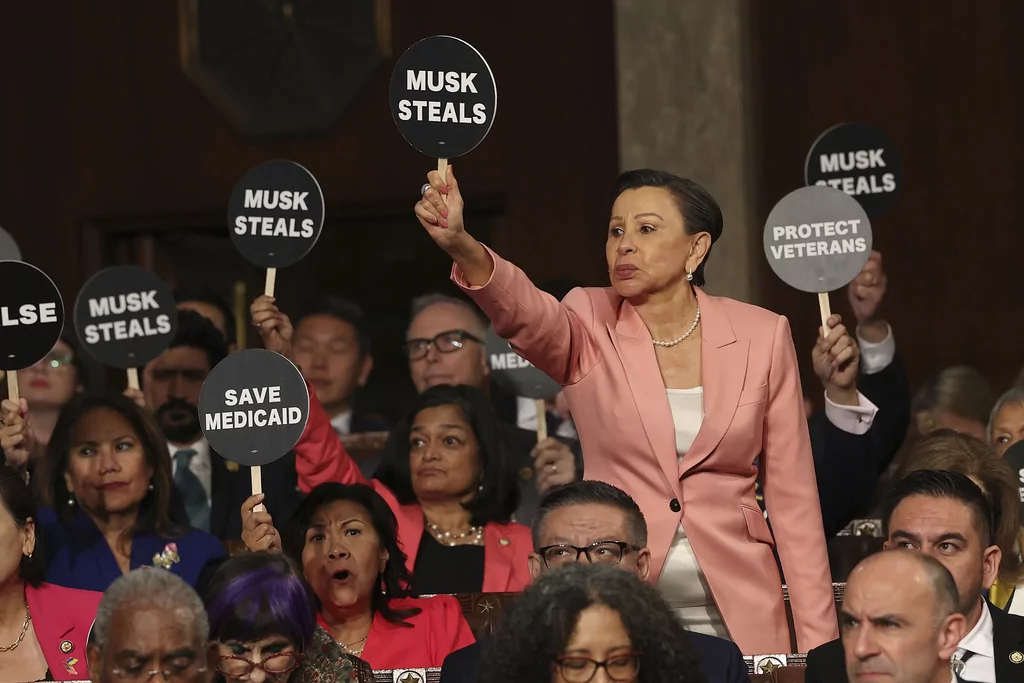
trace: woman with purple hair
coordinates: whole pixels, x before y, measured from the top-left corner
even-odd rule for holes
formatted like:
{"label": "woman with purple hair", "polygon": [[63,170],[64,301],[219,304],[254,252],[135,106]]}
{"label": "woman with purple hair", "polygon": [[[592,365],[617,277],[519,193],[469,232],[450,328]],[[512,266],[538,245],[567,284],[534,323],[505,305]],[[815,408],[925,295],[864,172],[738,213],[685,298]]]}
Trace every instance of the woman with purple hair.
{"label": "woman with purple hair", "polygon": [[281,554],[258,552],[234,557],[223,562],[211,578],[206,590],[205,601],[210,623],[210,637],[219,649],[216,664],[217,681],[248,681],[252,683],[281,683],[373,681],[373,673],[367,663],[342,651],[329,634],[317,625],[315,599],[289,560]]}

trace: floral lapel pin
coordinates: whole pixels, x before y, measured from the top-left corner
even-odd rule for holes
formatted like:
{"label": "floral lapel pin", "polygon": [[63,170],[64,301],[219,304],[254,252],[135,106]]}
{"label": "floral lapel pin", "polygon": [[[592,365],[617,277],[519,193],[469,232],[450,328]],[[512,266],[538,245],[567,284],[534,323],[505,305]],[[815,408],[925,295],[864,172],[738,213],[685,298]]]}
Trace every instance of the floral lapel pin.
{"label": "floral lapel pin", "polygon": [[153,565],[161,567],[170,571],[172,565],[180,562],[180,558],[177,551],[177,547],[175,543],[168,543],[165,547],[163,552],[155,554],[153,558]]}

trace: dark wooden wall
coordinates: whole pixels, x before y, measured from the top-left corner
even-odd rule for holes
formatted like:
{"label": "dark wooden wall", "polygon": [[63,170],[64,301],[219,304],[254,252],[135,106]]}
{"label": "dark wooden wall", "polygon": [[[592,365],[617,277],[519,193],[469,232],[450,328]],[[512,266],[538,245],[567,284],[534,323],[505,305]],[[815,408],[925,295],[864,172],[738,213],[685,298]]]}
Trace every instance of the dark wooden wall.
{"label": "dark wooden wall", "polygon": [[[902,159],[905,180],[898,203],[873,224],[876,246],[882,253],[890,281],[886,309],[915,385],[942,367],[966,362],[985,372],[1001,391],[1022,366],[1019,289],[1024,248],[1021,187],[1024,177],[1024,43],[1024,4],[1011,0],[971,3],[924,0],[889,2],[778,0],[752,3],[752,73],[756,90],[758,213],[761,227],[774,202],[802,183],[803,158],[818,134],[835,123],[855,120],[880,126],[894,142]],[[810,349],[818,323],[815,296],[788,290],[761,259],[762,304],[791,317],[798,349]],[[848,313],[844,291],[832,295],[833,309]]]}
{"label": "dark wooden wall", "polygon": [[[447,285],[448,265],[411,214],[424,176],[436,163],[411,149],[398,134],[388,109],[387,90],[393,59],[383,64],[329,136],[259,142],[244,139],[184,75],[180,63],[176,1],[111,0],[101,3],[1,3],[0,18],[0,224],[18,239],[25,258],[53,275],[69,307],[94,265],[81,236],[84,223],[109,230],[169,229],[168,238],[150,245],[158,272],[174,281],[241,278],[257,284],[260,277],[228,247],[223,216],[232,187],[248,168],[268,158],[290,158],[307,166],[322,184],[329,218],[319,245],[306,262],[278,273],[278,294],[285,301],[298,301],[314,290],[352,295],[369,309],[379,310],[378,329],[387,339],[379,355],[395,354],[409,298]],[[433,6],[391,0],[392,45],[395,56],[421,37],[445,32],[469,40],[487,59],[498,81],[499,108],[490,136],[471,154],[453,161],[465,193],[479,200],[477,229],[538,280],[562,274],[588,281],[604,282],[601,245],[607,213],[607,192],[617,171],[613,17],[611,0],[550,3],[541,7],[456,0]],[[403,362],[379,357],[377,377],[396,386],[406,381]],[[132,256],[108,242],[100,259],[106,265]]]}

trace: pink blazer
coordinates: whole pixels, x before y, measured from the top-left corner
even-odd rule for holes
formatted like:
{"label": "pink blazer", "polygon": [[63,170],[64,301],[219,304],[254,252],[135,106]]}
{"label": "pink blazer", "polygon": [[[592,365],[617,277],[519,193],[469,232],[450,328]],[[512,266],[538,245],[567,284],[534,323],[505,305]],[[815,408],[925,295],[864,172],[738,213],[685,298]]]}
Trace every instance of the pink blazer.
{"label": "pink blazer", "polygon": [[90,676],[86,657],[87,640],[103,593],[62,587],[44,583],[38,587],[26,586],[26,597],[32,616],[32,624],[53,680],[60,681],[88,680]]}
{"label": "pink blazer", "polygon": [[[307,383],[310,394],[310,415],[305,431],[295,448],[297,473],[300,488],[307,493],[316,485],[327,482],[338,482],[346,484],[368,484],[386,501],[396,516],[399,541],[407,557],[409,572],[413,575],[418,550],[424,531],[423,512],[418,504],[401,504],[391,490],[376,479],[367,481],[352,458],[345,451],[311,385]],[[484,527],[485,564],[482,591],[487,592],[514,592],[523,590],[530,582],[528,559],[532,546],[530,530],[520,523],[502,524],[491,522]]]}
{"label": "pink blazer", "polygon": [[[490,281],[482,287],[469,287],[456,266],[451,278],[472,297],[492,321],[497,332],[523,356],[562,384],[583,448],[586,477],[619,486],[634,497],[646,517],[653,560],[651,581],[656,581],[681,521],[731,636],[745,654],[786,653],[792,649],[779,572],[772,550],[776,545],[790,592],[798,651],[803,652],[839,636],[796,355],[787,319],[760,308],[696,291],[701,311],[701,364],[706,416],[693,445],[679,464],[673,420],[650,333],[634,307],[609,288],[576,288],[561,303],[535,287],[521,270],[490,251],[496,265]],[[755,500],[755,483],[760,469],[772,534]]]}

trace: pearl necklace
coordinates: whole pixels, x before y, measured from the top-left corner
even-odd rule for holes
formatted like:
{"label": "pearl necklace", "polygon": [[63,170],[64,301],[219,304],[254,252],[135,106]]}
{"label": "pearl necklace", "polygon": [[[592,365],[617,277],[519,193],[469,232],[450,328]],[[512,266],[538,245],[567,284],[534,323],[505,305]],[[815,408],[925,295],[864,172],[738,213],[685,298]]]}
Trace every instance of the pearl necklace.
{"label": "pearl necklace", "polygon": [[459,545],[457,541],[465,539],[471,539],[463,545],[474,545],[479,546],[483,545],[483,527],[472,526],[467,530],[463,532],[455,533],[443,530],[435,524],[425,519],[424,520],[426,527],[438,542],[453,547]]}
{"label": "pearl necklace", "polygon": [[[360,656],[365,648],[365,641],[368,639],[368,633],[367,635],[358,640],[348,644],[338,642],[339,645],[346,653],[357,657]],[[361,643],[364,643],[364,645],[357,650],[353,647]]]}
{"label": "pearl necklace", "polygon": [[0,647],[0,653],[8,652],[17,648],[22,642],[27,633],[27,629],[31,621],[31,615],[30,608],[26,604],[26,616],[19,636],[15,642],[9,646]]}
{"label": "pearl necklace", "polygon": [[688,338],[696,329],[699,323],[701,315],[700,308],[698,302],[695,318],[689,330],[681,336],[671,341],[666,341],[652,340],[654,345],[664,347],[671,347],[676,345]]}

